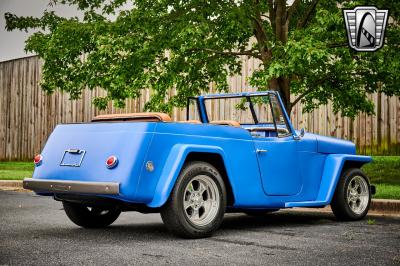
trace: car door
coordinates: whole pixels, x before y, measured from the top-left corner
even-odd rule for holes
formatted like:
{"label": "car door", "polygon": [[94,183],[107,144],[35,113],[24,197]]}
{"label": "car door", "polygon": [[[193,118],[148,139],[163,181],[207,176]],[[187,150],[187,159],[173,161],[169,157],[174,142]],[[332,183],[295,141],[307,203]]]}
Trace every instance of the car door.
{"label": "car door", "polygon": [[299,160],[297,152],[297,140],[294,140],[292,136],[288,136],[286,137],[278,137],[258,138],[254,140],[254,143],[256,151],[264,190],[267,195],[286,196],[298,194],[301,190],[302,186],[302,179],[299,166]]}
{"label": "car door", "polygon": [[252,134],[262,180],[263,189],[267,195],[280,196],[286,196],[295,195],[301,192],[303,182],[301,172],[297,146],[300,140],[294,138],[287,120],[281,107],[281,104],[276,95],[270,95],[268,99],[269,104],[263,107],[264,112],[257,112],[260,121],[264,121],[268,120],[269,122],[256,125],[258,132],[263,132],[264,127],[264,134]]}

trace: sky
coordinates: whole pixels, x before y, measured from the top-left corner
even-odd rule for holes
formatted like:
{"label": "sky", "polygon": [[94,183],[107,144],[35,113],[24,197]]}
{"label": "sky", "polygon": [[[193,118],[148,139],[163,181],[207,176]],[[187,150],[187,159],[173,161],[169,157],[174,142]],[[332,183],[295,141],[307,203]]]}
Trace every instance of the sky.
{"label": "sky", "polygon": [[21,16],[29,16],[40,17],[46,9],[55,11],[57,15],[61,15],[67,17],[77,16],[78,12],[74,7],[58,5],[53,8],[48,6],[49,0],[0,0],[0,62],[6,61],[27,56],[31,56],[33,54],[27,54],[24,50],[24,44],[26,39],[32,32],[25,32],[17,31],[7,32],[5,29],[5,22],[4,13],[9,12]]}
{"label": "sky", "polygon": [[[73,17],[80,14],[75,7],[71,6],[59,5],[52,7],[48,5],[51,0],[0,0],[0,62],[25,57],[33,55],[24,51],[25,40],[32,34],[32,31],[28,32],[14,31],[8,33],[5,29],[5,22],[4,13],[9,12],[15,14],[18,16],[27,16],[40,17],[46,9],[55,11],[57,15],[61,15],[65,17]],[[120,9],[127,9],[133,5],[128,3]],[[287,2],[290,6],[293,0],[288,0]],[[110,17],[112,20],[114,17]]]}

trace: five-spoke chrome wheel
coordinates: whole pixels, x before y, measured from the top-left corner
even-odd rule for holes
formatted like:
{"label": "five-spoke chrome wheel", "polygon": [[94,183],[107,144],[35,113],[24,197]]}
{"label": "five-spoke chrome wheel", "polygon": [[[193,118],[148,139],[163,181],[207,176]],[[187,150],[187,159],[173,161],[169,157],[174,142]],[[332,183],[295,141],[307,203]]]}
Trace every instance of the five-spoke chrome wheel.
{"label": "five-spoke chrome wheel", "polygon": [[371,190],[368,177],[361,170],[357,168],[350,168],[343,172],[337,185],[335,193],[331,202],[331,206],[332,210],[336,217],[340,220],[358,220],[363,218],[367,213],[370,205],[371,199]]}
{"label": "five-spoke chrome wheel", "polygon": [[202,226],[206,225],[210,223],[210,221],[214,220],[218,212],[219,206],[219,197],[220,197],[217,185],[209,176],[204,175],[200,175],[195,177],[190,181],[186,187],[184,192],[183,199],[184,212],[189,221],[194,224],[198,226]]}
{"label": "five-spoke chrome wheel", "polygon": [[187,238],[200,238],[210,236],[220,225],[224,216],[227,203],[227,195],[224,181],[218,170],[212,165],[206,162],[197,161],[193,161],[185,164],[172,191],[168,200],[161,209],[161,216],[164,223],[170,231],[179,236]]}
{"label": "five-spoke chrome wheel", "polygon": [[347,188],[347,199],[349,206],[354,213],[359,214],[363,213],[367,207],[369,202],[369,186],[364,178],[360,176],[353,176],[351,180],[350,179],[349,184]]}

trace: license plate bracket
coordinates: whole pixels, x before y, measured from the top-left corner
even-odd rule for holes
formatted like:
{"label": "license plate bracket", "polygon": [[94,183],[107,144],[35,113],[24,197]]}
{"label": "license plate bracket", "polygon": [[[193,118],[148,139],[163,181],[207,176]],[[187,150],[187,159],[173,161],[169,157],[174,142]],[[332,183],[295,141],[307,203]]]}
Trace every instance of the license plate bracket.
{"label": "license plate bracket", "polygon": [[86,152],[85,150],[75,149],[67,149],[69,150],[65,150],[62,158],[60,163],[60,167],[61,166],[80,167]]}

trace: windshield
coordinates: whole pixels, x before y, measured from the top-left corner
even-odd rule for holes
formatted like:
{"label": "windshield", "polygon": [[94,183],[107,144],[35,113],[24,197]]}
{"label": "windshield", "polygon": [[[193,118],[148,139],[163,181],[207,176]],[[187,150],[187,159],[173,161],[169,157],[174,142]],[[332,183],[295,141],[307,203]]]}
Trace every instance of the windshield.
{"label": "windshield", "polygon": [[[275,94],[270,94],[266,95],[258,95],[234,97],[208,98],[204,98],[205,110],[209,123],[225,121],[236,121],[246,128],[255,126],[260,127],[273,128],[277,131],[282,133],[282,135],[287,135],[290,131],[286,120],[278,99]],[[198,103],[195,98],[189,101],[188,120],[195,119],[199,120]]]}
{"label": "windshield", "polygon": [[233,120],[245,125],[258,124],[273,124],[274,121],[271,109],[270,100],[271,95],[264,95],[262,96],[236,97],[237,98],[213,98],[205,99],[205,105],[206,111],[209,121],[228,120]]}

